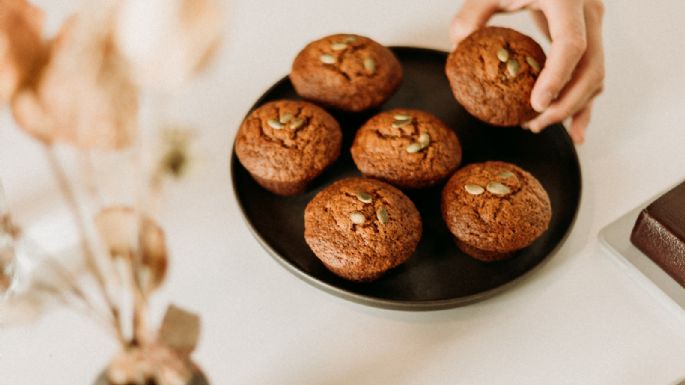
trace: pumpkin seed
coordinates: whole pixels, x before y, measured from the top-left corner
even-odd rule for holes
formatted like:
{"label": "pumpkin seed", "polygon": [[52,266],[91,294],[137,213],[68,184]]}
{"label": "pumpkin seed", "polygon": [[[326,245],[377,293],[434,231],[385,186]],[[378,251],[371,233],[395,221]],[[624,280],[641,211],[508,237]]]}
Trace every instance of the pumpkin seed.
{"label": "pumpkin seed", "polygon": [[349,215],[351,222],[357,225],[360,225],[364,223],[366,219],[362,213],[358,212],[353,212]]}
{"label": "pumpkin seed", "polygon": [[425,148],[429,146],[430,142],[430,137],[428,133],[424,132],[419,135],[418,142],[422,147],[423,148]]}
{"label": "pumpkin seed", "polygon": [[331,44],[331,49],[335,50],[333,51],[338,51],[345,50],[348,46],[346,43],[342,42],[336,42]]}
{"label": "pumpkin seed", "polygon": [[504,48],[500,48],[497,52],[497,57],[501,62],[505,63],[509,60],[510,54],[508,50]]}
{"label": "pumpkin seed", "polygon": [[505,171],[498,174],[499,177],[507,179],[515,176],[515,174],[509,171]]}
{"label": "pumpkin seed", "polygon": [[529,66],[533,69],[534,73],[539,73],[541,69],[539,62],[532,57],[530,56],[526,56],[526,61]]}
{"label": "pumpkin seed", "polygon": [[376,71],[376,65],[375,60],[369,57],[368,57],[364,59],[363,64],[366,71],[369,75],[373,75]]}
{"label": "pumpkin seed", "polygon": [[355,194],[358,200],[364,203],[372,203],[372,197],[369,193],[361,191],[359,191]]}
{"label": "pumpkin seed", "polygon": [[377,218],[381,224],[387,224],[389,220],[389,216],[387,210],[385,206],[381,206],[377,211],[376,214]]}
{"label": "pumpkin seed", "polygon": [[286,113],[282,115],[281,115],[279,119],[279,122],[285,124],[292,120],[293,116],[291,113]]}
{"label": "pumpkin seed", "polygon": [[304,124],[305,120],[302,118],[298,118],[291,121],[289,128],[295,130],[299,128]]}
{"label": "pumpkin seed", "polygon": [[342,41],[345,43],[351,43],[356,41],[357,39],[356,37],[352,35],[347,35]]}
{"label": "pumpkin seed", "polygon": [[507,70],[510,77],[516,77],[519,71],[520,67],[520,66],[519,62],[514,59],[507,61]]}
{"label": "pumpkin seed", "polygon": [[464,187],[466,192],[472,195],[480,195],[484,193],[485,189],[481,186],[474,184],[466,184]]}
{"label": "pumpkin seed", "polygon": [[410,144],[406,147],[406,151],[409,153],[416,153],[422,150],[422,148],[421,144],[420,144],[416,142]]}
{"label": "pumpkin seed", "polygon": [[284,126],[279,120],[273,119],[269,119],[267,122],[268,125],[273,129],[279,130],[284,128]]}
{"label": "pumpkin seed", "polygon": [[399,128],[409,124],[412,122],[412,119],[409,119],[405,120],[395,120],[392,124],[392,128]]}
{"label": "pumpkin seed", "polygon": [[335,57],[329,54],[322,54],[320,57],[320,61],[325,64],[335,64],[337,61]]}
{"label": "pumpkin seed", "polygon": [[500,183],[496,182],[490,182],[486,187],[487,191],[495,195],[502,196],[509,194],[511,192],[510,188]]}
{"label": "pumpkin seed", "polygon": [[404,114],[396,114],[395,113],[394,118],[396,121],[406,121],[406,120],[410,121],[413,119],[412,116]]}

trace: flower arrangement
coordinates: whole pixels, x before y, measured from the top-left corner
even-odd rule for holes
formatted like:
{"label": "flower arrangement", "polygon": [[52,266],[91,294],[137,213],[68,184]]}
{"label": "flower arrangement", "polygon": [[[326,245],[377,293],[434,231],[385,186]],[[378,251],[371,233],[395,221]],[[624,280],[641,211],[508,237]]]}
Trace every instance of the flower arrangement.
{"label": "flower arrangement", "polygon": [[[97,382],[101,384],[177,385],[208,383],[190,357],[197,343],[200,330],[200,317],[170,304],[160,327],[154,327],[147,317],[149,300],[165,279],[169,259],[164,230],[158,221],[160,198],[167,179],[180,177],[187,167],[192,134],[184,129],[159,127],[154,120],[141,124],[140,110],[172,95],[207,65],[219,46],[222,23],[221,10],[215,0],[102,0],[70,16],[51,39],[43,39],[43,12],[24,0],[0,0],[0,104],[10,108],[17,124],[41,146],[78,231],[78,257],[71,259],[46,253],[31,240],[13,219],[0,182],[0,326],[29,322],[51,306],[66,305],[89,316],[112,334],[122,348]],[[98,185],[93,157],[113,153],[130,161],[128,173],[135,176],[133,202],[106,202]],[[60,149],[71,152],[77,160],[85,193],[80,195],[59,154]],[[157,139],[148,142],[144,138],[152,133]]]}

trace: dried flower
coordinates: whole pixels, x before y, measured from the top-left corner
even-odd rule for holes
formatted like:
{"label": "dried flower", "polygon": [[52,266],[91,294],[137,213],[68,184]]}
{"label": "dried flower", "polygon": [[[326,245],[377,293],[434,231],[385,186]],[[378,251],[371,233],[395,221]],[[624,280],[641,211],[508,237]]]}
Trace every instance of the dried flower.
{"label": "dried flower", "polygon": [[162,152],[158,163],[155,178],[161,178],[165,176],[170,176],[176,178],[182,177],[188,169],[190,161],[190,147],[192,136],[191,130],[182,128],[171,127],[163,131],[161,147]]}
{"label": "dried flower", "polygon": [[18,92],[13,102],[13,111],[18,124],[30,134],[45,142],[65,142],[81,148],[108,149],[119,149],[130,144],[135,133],[138,103],[137,89],[130,80],[111,37],[112,14],[90,19],[86,14],[77,14],[68,20],[51,43],[47,60],[31,83]]}
{"label": "dried flower", "polygon": [[172,348],[176,351],[184,355],[190,355],[195,349],[199,338],[200,328],[200,320],[198,316],[182,309],[174,305],[170,305],[167,310],[161,325],[158,336],[159,341]]}
{"label": "dried flower", "polygon": [[[12,222],[9,214],[4,213],[4,215],[0,209],[0,297],[9,289],[14,279],[15,259],[15,241],[19,235],[19,230]],[[0,196],[2,193],[0,190]],[[1,195],[0,200],[2,200]]]}
{"label": "dried flower", "polygon": [[42,259],[37,255],[30,255],[36,265],[31,269],[31,273],[25,277],[26,281],[22,282],[21,287],[14,290],[0,303],[0,326],[22,325],[36,320],[49,309],[59,304],[67,304],[74,293],[74,288],[78,279],[78,272],[82,270],[82,264],[76,264],[68,270],[65,266],[52,259]]}
{"label": "dried flower", "polygon": [[[122,206],[116,206],[103,209],[98,213],[95,219],[95,224],[112,258],[120,258],[131,259],[140,248],[140,260],[135,263],[137,268],[136,275],[142,290],[148,292],[160,286],[165,277],[168,260],[164,232],[151,218],[144,218],[139,227],[136,222],[138,218],[133,208]],[[134,233],[138,229],[138,234]]]}
{"label": "dried flower", "polygon": [[216,0],[123,0],[117,21],[116,34],[116,42],[128,61],[133,75],[139,85],[160,91],[167,92],[176,90],[189,78],[202,69],[210,60],[219,45],[223,19],[221,8]]}
{"label": "dried flower", "polygon": [[43,55],[43,42],[41,37],[43,21],[43,12],[23,0],[1,0],[0,5],[0,103],[4,103],[10,100],[19,86],[26,81]]}
{"label": "dried flower", "polygon": [[154,342],[145,346],[129,348],[123,351],[113,360],[108,369],[107,374],[108,380],[114,384],[143,384],[154,383],[162,385],[186,385],[192,376],[192,370],[190,362],[173,349],[159,342]]}

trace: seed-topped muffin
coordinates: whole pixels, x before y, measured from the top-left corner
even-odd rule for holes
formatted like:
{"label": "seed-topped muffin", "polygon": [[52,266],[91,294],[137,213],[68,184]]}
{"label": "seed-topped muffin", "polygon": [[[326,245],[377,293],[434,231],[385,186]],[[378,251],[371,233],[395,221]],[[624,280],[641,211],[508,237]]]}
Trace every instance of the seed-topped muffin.
{"label": "seed-topped muffin", "polygon": [[422,111],[410,109],[393,109],[374,116],[358,130],[350,152],[357,167],[364,175],[381,179],[403,188],[423,188],[431,186],[447,178],[459,165],[462,153],[459,141],[453,130],[432,114]]}
{"label": "seed-topped muffin", "polygon": [[546,59],[543,49],[531,38],[512,29],[497,27],[484,27],[474,32],[462,41],[454,51],[449,55],[445,69],[453,92],[457,100],[470,114],[487,123],[499,126],[513,126],[522,124],[536,117],[537,113],[530,104],[531,91]]}
{"label": "seed-topped muffin", "polygon": [[342,133],[338,122],[329,114],[318,106],[302,101],[280,100],[267,103],[251,112],[243,122],[237,134],[235,145],[236,154],[241,163],[261,186],[277,194],[284,195],[294,195],[304,192],[309,182],[319,175],[339,157],[342,138]]}
{"label": "seed-topped muffin", "polygon": [[307,45],[295,58],[290,75],[291,82],[299,95],[306,99],[342,110],[356,112],[379,106],[395,93],[402,81],[402,68],[394,54],[387,48],[369,38],[351,34],[335,34],[315,41]]}
{"label": "seed-topped muffin", "polygon": [[442,198],[442,215],[459,248],[466,254],[483,261],[497,261],[512,256],[514,252],[528,246],[547,230],[552,214],[550,201],[546,191],[536,178],[529,173],[510,163],[494,161],[472,164],[457,171],[449,180],[443,189]]}
{"label": "seed-topped muffin", "polygon": [[378,278],[390,269],[404,262],[413,254],[421,238],[422,226],[420,215],[411,200],[395,187],[377,180],[357,177],[339,180],[318,193],[307,206],[304,214],[305,240],[314,253],[330,271],[343,278],[355,281],[370,281]]}

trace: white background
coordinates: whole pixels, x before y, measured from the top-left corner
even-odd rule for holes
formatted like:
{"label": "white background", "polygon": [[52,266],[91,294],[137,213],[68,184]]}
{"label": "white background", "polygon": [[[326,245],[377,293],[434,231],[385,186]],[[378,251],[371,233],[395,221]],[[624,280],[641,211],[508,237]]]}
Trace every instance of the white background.
{"label": "white background", "polygon": [[[368,35],[387,45],[415,45],[448,50],[447,27],[460,2],[444,0],[414,1],[243,0],[227,2],[228,24],[221,57],[175,102],[174,114],[200,131],[200,160],[194,173],[167,195],[165,221],[173,255],[169,279],[153,304],[158,316],[170,300],[202,314],[204,330],[195,358],[216,384],[673,384],[685,377],[685,320],[634,281],[598,243],[597,234],[601,228],[659,191],[685,178],[685,88],[684,2],[677,0],[651,1],[636,0],[608,1],[605,26],[607,76],[605,92],[597,101],[586,144],[578,148],[583,171],[583,197],[580,212],[571,236],[552,260],[517,287],[485,302],[453,310],[417,313],[379,310],[347,302],[315,289],[285,270],[263,251],[244,225],[232,192],[228,169],[228,156],[237,127],[252,103],[274,82],[286,74],[294,56],[308,41],[333,32],[352,32]],[[89,384],[116,351],[113,341],[92,322],[69,311],[55,311],[32,326],[0,331],[0,385]],[[58,197],[38,146],[15,128],[5,113],[0,121],[0,174],[6,185],[8,198],[22,223],[57,240],[68,241]],[[41,0],[52,31],[75,3],[53,0]],[[541,39],[525,14],[494,19],[496,23],[514,27]]]}

